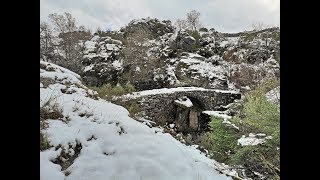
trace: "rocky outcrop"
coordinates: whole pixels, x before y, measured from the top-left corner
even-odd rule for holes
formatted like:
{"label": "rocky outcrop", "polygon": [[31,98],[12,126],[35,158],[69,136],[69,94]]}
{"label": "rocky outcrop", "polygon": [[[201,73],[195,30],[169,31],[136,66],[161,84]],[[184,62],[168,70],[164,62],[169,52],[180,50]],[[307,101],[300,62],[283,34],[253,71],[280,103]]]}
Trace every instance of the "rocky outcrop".
{"label": "rocky outcrop", "polygon": [[133,34],[143,31],[148,35],[150,39],[156,38],[163,35],[167,33],[172,33],[174,30],[173,25],[172,27],[171,22],[170,20],[166,20],[160,21],[159,19],[155,18],[143,18],[141,19],[136,19],[129,22],[127,26],[120,29],[121,32],[123,32],[124,36],[130,36],[130,34]]}
{"label": "rocky outcrop", "polygon": [[229,89],[245,89],[252,88],[258,83],[266,79],[277,77],[280,75],[279,57],[280,45],[279,36],[280,30],[276,28],[267,29],[262,31],[231,34],[220,33],[212,29],[208,30],[204,27],[197,33],[190,35],[184,30],[175,32],[170,21],[161,21],[157,19],[146,18],[131,21],[127,26],[116,32],[110,32],[108,37],[96,36],[86,43],[84,54],[83,63],[85,67],[82,74],[84,80],[88,85],[97,86],[107,83],[116,84],[125,84],[129,82],[135,86],[137,90],[142,90],[164,88],[169,88],[183,86],[194,86],[208,88],[228,90]]}
{"label": "rocky outcrop", "polygon": [[85,42],[84,56],[83,57],[82,64],[85,66],[82,73],[83,79],[88,85],[93,86],[97,86],[101,85],[105,83],[109,83],[116,84],[118,76],[119,76],[123,69],[122,62],[123,61],[120,56],[122,47],[122,42],[118,40],[113,39],[107,36],[105,37],[101,37],[96,35],[89,41]]}
{"label": "rocky outcrop", "polygon": [[185,31],[178,31],[172,38],[171,46],[169,46],[173,49],[181,49],[189,52],[193,51],[196,40]]}

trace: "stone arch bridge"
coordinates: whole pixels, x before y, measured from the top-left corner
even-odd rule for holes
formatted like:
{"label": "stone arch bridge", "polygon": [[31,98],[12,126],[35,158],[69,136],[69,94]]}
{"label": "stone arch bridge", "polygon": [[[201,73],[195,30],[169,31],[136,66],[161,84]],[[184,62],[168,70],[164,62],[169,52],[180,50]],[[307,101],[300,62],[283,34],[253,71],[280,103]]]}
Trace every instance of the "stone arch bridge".
{"label": "stone arch bridge", "polygon": [[141,112],[144,118],[155,122],[161,125],[168,123],[174,123],[180,131],[201,131],[207,128],[208,118],[203,118],[203,113],[201,112],[206,110],[217,111],[225,110],[223,107],[231,103],[236,99],[241,99],[241,94],[235,91],[231,91],[212,89],[206,89],[198,87],[179,87],[177,88],[168,88],[149,90],[137,92],[118,97],[113,99],[116,103],[120,104],[128,108],[135,107]]}

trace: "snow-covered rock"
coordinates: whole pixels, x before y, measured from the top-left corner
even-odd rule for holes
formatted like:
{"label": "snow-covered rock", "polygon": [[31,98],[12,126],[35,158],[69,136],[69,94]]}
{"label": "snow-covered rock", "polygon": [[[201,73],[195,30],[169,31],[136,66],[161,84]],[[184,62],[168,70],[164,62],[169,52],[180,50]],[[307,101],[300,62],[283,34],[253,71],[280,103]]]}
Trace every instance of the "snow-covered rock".
{"label": "snow-covered rock", "polygon": [[181,97],[178,99],[173,101],[178,105],[184,107],[189,108],[193,106],[193,104],[190,99],[185,96]]}
{"label": "snow-covered rock", "polygon": [[209,114],[207,115],[223,118],[225,120],[231,119],[232,117],[227,115],[220,111],[204,111],[201,113]]}
{"label": "snow-covered rock", "polygon": [[103,37],[96,35],[89,41],[85,42],[84,54],[83,58],[82,63],[85,66],[83,70],[83,78],[86,83],[92,86],[95,86],[109,82],[109,84],[112,80],[117,78],[123,69],[123,59],[120,58],[120,54],[122,47],[122,42],[118,40],[113,39],[107,36]]}
{"label": "snow-covered rock", "polygon": [[182,30],[183,31],[176,32],[172,39],[171,46],[172,49],[182,49],[191,52],[194,48],[195,42],[196,44],[196,39],[188,34],[187,32]]}
{"label": "snow-covered rock", "polygon": [[266,97],[268,101],[273,103],[280,104],[280,86],[279,86],[275,88],[266,93]]}
{"label": "snow-covered rock", "polygon": [[239,130],[239,127],[238,127],[234,124],[229,121],[229,119],[233,118],[225,113],[227,113],[228,112],[220,111],[203,111],[202,113],[212,116],[216,117],[223,118],[223,119],[222,123],[226,124],[228,126],[236,129]]}
{"label": "snow-covered rock", "polygon": [[[167,88],[183,86],[195,86],[207,88],[234,89],[238,89],[242,88],[243,92],[248,91],[242,87],[250,87],[251,89],[257,84],[265,79],[279,77],[280,68],[279,61],[280,41],[279,36],[280,32],[280,28],[271,28],[260,31],[248,31],[230,34],[218,32],[213,29],[200,28],[198,35],[186,30],[176,31],[170,21],[153,18],[134,19],[119,31],[103,32],[99,34],[95,34],[90,40],[84,43],[84,48],[79,54],[84,54],[81,65],[75,70],[80,73],[86,83],[91,86],[99,86],[106,83],[117,84],[117,83],[124,84],[128,82],[132,83],[138,90],[143,90],[159,88]],[[54,48],[56,52],[53,54],[64,54],[62,49]]]}

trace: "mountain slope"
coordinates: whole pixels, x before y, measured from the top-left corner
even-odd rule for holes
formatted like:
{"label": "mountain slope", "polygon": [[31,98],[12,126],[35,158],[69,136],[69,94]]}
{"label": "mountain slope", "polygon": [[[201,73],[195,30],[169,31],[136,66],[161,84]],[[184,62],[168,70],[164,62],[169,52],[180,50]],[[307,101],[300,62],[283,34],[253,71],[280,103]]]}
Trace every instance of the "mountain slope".
{"label": "mountain slope", "polygon": [[230,178],[213,169],[218,168],[214,160],[209,159],[193,146],[187,146],[182,144],[167,133],[163,133],[161,129],[157,128],[151,128],[130,118],[128,111],[124,108],[101,99],[97,98],[95,92],[82,85],[80,76],[62,67],[49,63],[40,61],[40,109],[49,115],[55,112],[61,116],[41,116],[42,125],[41,132],[48,146],[46,150],[40,151],[40,171],[41,179],[49,180],[70,179],[93,179],[97,180],[114,179],[123,179],[178,180],[213,179],[217,180]]}

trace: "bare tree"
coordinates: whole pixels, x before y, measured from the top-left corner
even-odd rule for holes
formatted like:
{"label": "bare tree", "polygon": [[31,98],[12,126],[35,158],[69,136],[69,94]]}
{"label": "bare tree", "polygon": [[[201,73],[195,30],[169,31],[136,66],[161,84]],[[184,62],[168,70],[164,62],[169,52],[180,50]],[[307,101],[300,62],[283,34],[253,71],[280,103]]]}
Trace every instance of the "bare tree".
{"label": "bare tree", "polygon": [[44,22],[40,22],[40,59],[46,61],[49,59],[50,59],[54,52],[53,38],[52,29],[48,23]]}
{"label": "bare tree", "polygon": [[73,16],[69,13],[65,12],[64,15],[65,15],[66,23],[66,28],[68,32],[72,32],[77,30],[76,23],[76,21],[74,17],[71,17]]}
{"label": "bare tree", "polygon": [[[260,21],[254,21],[252,24],[252,28],[254,32],[260,31],[264,29],[267,29],[272,27],[272,25],[269,25],[264,23]],[[264,46],[265,45],[267,47],[269,46],[268,42],[270,41],[269,38],[269,34],[268,32],[264,32],[262,35],[262,37],[265,42]]]}
{"label": "bare tree", "polygon": [[[49,19],[53,26],[52,31],[50,31],[51,36],[51,40],[55,42],[52,47],[55,48],[51,51],[55,52],[53,62],[77,72],[81,67],[80,59],[81,60],[83,55],[82,50],[85,41],[91,37],[91,32],[83,26],[77,27],[76,24],[76,19],[69,13],[65,12],[64,14],[60,14],[54,13],[49,15]],[[41,49],[40,56],[44,56],[47,57],[49,53],[45,54],[44,52],[46,41],[44,34],[46,27],[48,27],[48,23],[43,23],[40,30],[43,34],[40,34],[40,43],[43,44]]]}
{"label": "bare tree", "polygon": [[175,23],[174,24],[174,25],[178,30],[179,31],[183,29],[186,29],[187,28],[187,24],[186,20],[177,19]]}
{"label": "bare tree", "polygon": [[64,15],[55,13],[51,14],[49,14],[49,18],[50,20],[53,24],[55,28],[54,29],[59,33],[63,33],[67,32],[76,31],[77,29],[76,24],[76,20],[72,16],[70,13],[65,12]]}
{"label": "bare tree", "polygon": [[103,32],[103,31],[99,25],[97,28],[96,26],[95,33],[96,34],[102,34]]}
{"label": "bare tree", "polygon": [[260,21],[255,21],[252,23],[252,27],[253,31],[259,31],[265,29],[270,28],[273,26],[264,23]]}
{"label": "bare tree", "polygon": [[52,13],[54,14],[49,14],[49,18],[54,27],[54,30],[60,33],[61,32],[66,32],[65,25],[66,21],[65,23],[65,19],[63,15],[59,15],[56,13]]}
{"label": "bare tree", "polygon": [[197,10],[192,10],[191,12],[187,13],[187,20],[186,20],[188,24],[192,29],[192,30],[196,31],[197,29],[198,26],[199,28],[200,24],[199,18],[200,16],[200,12],[195,11]]}

